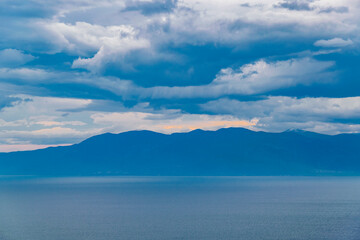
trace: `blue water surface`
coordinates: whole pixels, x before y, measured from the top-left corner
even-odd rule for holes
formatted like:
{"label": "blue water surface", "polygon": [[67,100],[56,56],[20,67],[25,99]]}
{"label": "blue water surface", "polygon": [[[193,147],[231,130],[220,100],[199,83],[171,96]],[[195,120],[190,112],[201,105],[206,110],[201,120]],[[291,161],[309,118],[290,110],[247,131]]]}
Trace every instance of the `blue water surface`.
{"label": "blue water surface", "polygon": [[0,240],[113,240],[123,239],[127,240],[168,239],[223,239],[268,240],[276,239],[353,240],[360,239],[360,178],[344,177],[175,177],[95,177],[61,178],[13,177],[4,176],[0,178]]}

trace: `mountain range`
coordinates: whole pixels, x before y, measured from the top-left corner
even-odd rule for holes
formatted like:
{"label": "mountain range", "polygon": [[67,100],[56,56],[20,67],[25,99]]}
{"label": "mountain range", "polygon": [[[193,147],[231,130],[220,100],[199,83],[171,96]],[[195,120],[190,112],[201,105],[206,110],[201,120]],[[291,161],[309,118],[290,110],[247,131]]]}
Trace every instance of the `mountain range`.
{"label": "mountain range", "polygon": [[350,134],[326,135],[298,130],[285,131],[280,133],[256,132],[241,128],[227,128],[214,131],[195,130],[187,133],[174,133],[169,135],[148,131],[132,131],[116,134],[108,133],[92,137],[80,143],[69,146],[53,147],[39,150],[7,153],[0,153],[0,175],[27,175],[60,176],[109,175],[190,175],[206,176],[279,175],[360,175],[360,134]]}

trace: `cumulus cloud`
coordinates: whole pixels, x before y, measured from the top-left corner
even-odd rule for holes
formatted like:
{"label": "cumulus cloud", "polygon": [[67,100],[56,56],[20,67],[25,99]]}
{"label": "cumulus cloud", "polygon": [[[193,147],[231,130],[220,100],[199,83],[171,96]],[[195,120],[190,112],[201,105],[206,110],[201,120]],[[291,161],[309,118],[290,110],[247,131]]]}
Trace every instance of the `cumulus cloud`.
{"label": "cumulus cloud", "polygon": [[319,40],[314,43],[315,46],[323,47],[338,48],[349,46],[353,44],[353,41],[349,39],[345,40],[341,38],[331,38],[333,39],[325,40]]}
{"label": "cumulus cloud", "polygon": [[72,66],[75,68],[84,68],[95,72],[101,70],[104,65],[111,63],[126,64],[123,59],[126,54],[134,50],[149,48],[150,46],[150,41],[138,36],[138,32],[133,27],[126,25],[108,26],[104,26],[82,22],[77,22],[74,24],[67,24],[59,22],[43,22],[38,24],[52,34],[51,37],[59,47],[59,50],[63,49],[67,51],[71,54],[78,54],[81,56],[89,56],[95,52],[94,56],[86,58],[81,57],[74,61]]}
{"label": "cumulus cloud", "polygon": [[[327,83],[332,81],[336,74],[329,69],[336,64],[332,61],[319,61],[309,57],[303,57],[271,62],[271,61],[260,60],[250,64],[246,64],[238,68],[225,68],[219,71],[213,81],[206,85],[190,86],[177,86],[173,87],[163,86],[159,86],[146,88],[139,86],[128,80],[124,80],[114,77],[104,77],[85,73],[79,74],[54,73],[49,83],[59,82],[60,83],[77,83],[89,85],[112,92],[126,99],[149,99],[194,98],[214,98],[229,95],[251,95],[265,93],[274,90],[292,87],[299,85],[310,85],[313,83]],[[28,78],[33,79],[29,73]]]}
{"label": "cumulus cloud", "polygon": [[[180,43],[203,44],[204,42],[231,43],[236,44],[250,42],[277,37],[306,36],[321,35],[354,33],[358,25],[358,20],[351,12],[345,10],[352,8],[355,13],[358,7],[355,1],[349,0],[339,2],[323,0],[316,1],[302,0],[292,0],[280,1],[274,5],[274,1],[256,1],[249,5],[246,1],[227,1],[187,0],[183,1],[169,0],[139,0],[117,1],[108,0],[102,1],[61,1],[55,0],[50,2],[41,0],[42,1],[28,1],[20,7],[10,1],[4,1],[1,9],[11,9],[11,16],[31,19],[31,23],[23,25],[24,21],[21,21],[21,30],[27,33],[20,37],[13,28],[20,29],[20,24],[16,21],[4,24],[7,39],[23,40],[28,43],[23,45],[28,47],[30,42],[42,42],[41,46],[53,43],[52,51],[74,51],[83,57],[90,54],[89,49],[96,52],[101,48],[97,45],[94,50],[93,42],[102,42],[101,38],[115,38],[109,28],[119,27],[124,25],[133,27],[142,36],[146,36],[149,42],[161,44],[170,42]],[[139,11],[143,16],[133,13],[126,14],[126,11]],[[293,11],[296,10],[311,10],[316,9],[318,11]],[[341,13],[341,15],[334,17],[333,14]],[[40,11],[45,13],[36,16]],[[83,42],[80,36],[85,37]],[[159,15],[154,13],[165,13]]]}
{"label": "cumulus cloud", "polygon": [[[52,11],[57,11],[53,18],[35,19],[26,27],[31,34],[25,34],[37,39],[30,39],[24,37],[24,47],[33,46],[38,46],[44,49],[50,48],[49,52],[65,52],[81,57],[72,64],[76,68],[82,68],[99,71],[109,63],[118,63],[117,67],[129,64],[129,59],[124,60],[124,56],[136,50],[154,48],[157,56],[167,53],[166,45],[177,46],[184,44],[197,45],[210,44],[220,44],[231,45],[237,48],[243,48],[252,43],[264,41],[273,41],[274,39],[286,41],[298,38],[310,39],[315,36],[322,38],[336,34],[344,39],[358,30],[358,21],[350,12],[334,17],[341,9],[351,8],[356,10],[357,6],[350,1],[345,1],[343,6],[336,2],[320,1],[283,1],[278,4],[289,5],[288,8],[278,8],[270,1],[258,1],[244,8],[246,2],[230,1],[223,2],[213,1],[200,1],[188,0],[179,2],[172,0],[154,0],[150,1],[134,0],[132,1],[67,1],[65,5],[62,1],[55,1],[50,4]],[[334,9],[320,14],[314,11],[293,11],[288,9],[293,5],[300,9],[316,7],[316,9]],[[125,12],[130,10],[142,12],[144,16]],[[165,14],[150,14],[160,12]],[[15,35],[15,33],[10,33],[6,35]],[[22,37],[17,36],[19,42]],[[150,60],[147,64],[153,64]],[[105,16],[109,13],[111,17]]]}
{"label": "cumulus cloud", "polygon": [[273,90],[295,86],[301,84],[306,85],[315,82],[328,81],[333,75],[326,70],[335,64],[330,61],[325,62],[316,60],[311,58],[302,58],[300,59],[292,59],[284,61],[268,62],[261,60],[251,64],[247,64],[237,69],[230,68],[222,69],[215,79],[209,85],[178,87],[156,87],[147,89],[148,94],[155,98],[185,98],[208,97],[216,97],[235,94],[242,95],[249,95],[267,92]]}
{"label": "cumulus cloud", "polygon": [[[154,65],[153,59],[160,59],[165,63],[172,61],[182,64],[193,56],[182,56],[183,52],[174,50],[186,46],[196,46],[213,45],[233,48],[237,51],[243,50],[247,51],[249,46],[256,44],[279,42],[286,48],[287,42],[298,39],[304,39],[304,44],[312,42],[314,38],[325,39],[329,36],[338,36],[344,40],[352,36],[358,31],[358,19],[353,13],[359,7],[350,0],[341,3],[334,1],[330,2],[325,0],[315,1],[298,0],[290,1],[280,1],[275,5],[280,7],[274,7],[274,2],[261,0],[248,5],[246,1],[223,1],[187,0],[183,1],[169,0],[161,0],[95,1],[91,0],[83,1],[35,1],[31,0],[19,7],[10,1],[0,4],[5,10],[7,5],[12,12],[11,17],[5,15],[0,24],[4,34],[4,42],[1,46],[5,48],[16,48],[23,49],[35,56],[40,52],[49,54],[62,53],[70,55],[73,68],[78,69],[86,69],[93,72],[118,75],[121,71],[131,70],[136,72],[138,65]],[[317,11],[294,11],[294,9],[313,9]],[[170,60],[167,54],[173,54],[174,59]],[[343,9],[355,9],[350,12]],[[324,12],[319,14],[320,8]],[[259,55],[259,50],[255,55]],[[19,32],[23,33],[20,37]]]}
{"label": "cumulus cloud", "polygon": [[48,73],[39,69],[0,69],[3,73],[2,77],[6,78],[15,79],[15,78],[28,80],[35,79],[41,80],[48,79],[44,84],[57,83],[74,83],[90,85],[112,92],[126,99],[160,99],[183,98],[214,98],[229,95],[251,95],[264,93],[275,90],[292,87],[299,85],[310,85],[314,83],[327,83],[332,81],[335,75],[330,69],[335,63],[331,61],[320,61],[308,57],[277,61],[269,61],[261,60],[235,68],[225,68],[219,71],[213,81],[206,85],[190,86],[177,86],[173,87],[163,86],[159,86],[146,88],[139,86],[128,80],[124,80],[114,77],[105,77],[84,73],[80,74],[56,73]]}
{"label": "cumulus cloud", "polygon": [[236,100],[226,99],[215,100],[201,105],[202,109],[213,113],[222,114],[231,114],[243,118],[255,118],[259,119],[257,126],[260,129],[268,131],[283,131],[290,128],[300,128],[318,132],[334,134],[342,132],[346,129],[355,129],[359,131],[358,124],[351,124],[346,128],[347,124],[341,123],[341,120],[353,121],[360,118],[360,97],[336,98],[299,98],[279,96],[277,97],[269,97],[263,100],[255,101],[249,101],[245,102]]}
{"label": "cumulus cloud", "polygon": [[6,67],[10,67],[19,66],[29,62],[35,59],[35,57],[30,54],[26,54],[19,50],[15,49],[5,49],[0,51],[0,66]]}
{"label": "cumulus cloud", "polygon": [[277,61],[269,61],[261,60],[235,68],[230,67],[221,69],[214,79],[208,84],[195,86],[176,86],[172,87],[164,86],[159,86],[146,88],[136,85],[133,81],[120,79],[116,77],[102,76],[85,73],[49,72],[41,69],[19,68],[0,68],[0,79],[9,80],[24,80],[20,83],[27,82],[35,84],[40,81],[44,86],[55,83],[59,84],[70,83],[89,85],[112,92],[126,99],[159,99],[182,98],[214,98],[229,95],[251,95],[265,93],[274,90],[292,87],[299,85],[310,85],[313,83],[327,83],[332,81],[336,74],[329,69],[336,64],[332,61],[320,61],[308,57]]}

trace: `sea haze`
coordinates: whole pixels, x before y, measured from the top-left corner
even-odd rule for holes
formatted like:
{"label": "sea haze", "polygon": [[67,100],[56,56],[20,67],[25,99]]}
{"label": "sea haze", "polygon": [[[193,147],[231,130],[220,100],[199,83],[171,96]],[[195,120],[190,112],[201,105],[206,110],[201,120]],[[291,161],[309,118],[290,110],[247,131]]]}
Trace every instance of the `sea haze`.
{"label": "sea haze", "polygon": [[281,239],[348,240],[360,238],[360,178],[340,177],[105,177],[59,178],[9,177],[0,177],[0,240],[63,240],[168,239],[239,239],[264,240]]}

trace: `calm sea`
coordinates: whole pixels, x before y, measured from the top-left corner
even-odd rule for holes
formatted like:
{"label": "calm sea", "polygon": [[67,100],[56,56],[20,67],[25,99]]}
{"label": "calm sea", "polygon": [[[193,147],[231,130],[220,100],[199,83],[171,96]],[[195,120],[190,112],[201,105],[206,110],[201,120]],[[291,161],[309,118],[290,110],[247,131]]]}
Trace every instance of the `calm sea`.
{"label": "calm sea", "polygon": [[125,177],[59,178],[0,177],[0,240],[83,240],[182,239],[186,240],[193,239],[225,239],[262,240],[279,239],[294,240],[298,239],[311,240],[360,239],[360,178],[335,177],[331,178],[317,177]]}

